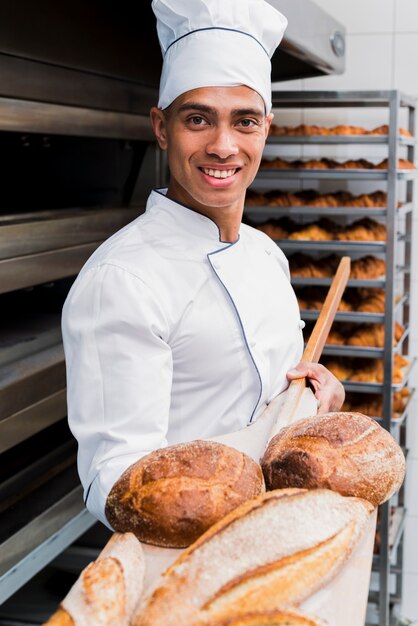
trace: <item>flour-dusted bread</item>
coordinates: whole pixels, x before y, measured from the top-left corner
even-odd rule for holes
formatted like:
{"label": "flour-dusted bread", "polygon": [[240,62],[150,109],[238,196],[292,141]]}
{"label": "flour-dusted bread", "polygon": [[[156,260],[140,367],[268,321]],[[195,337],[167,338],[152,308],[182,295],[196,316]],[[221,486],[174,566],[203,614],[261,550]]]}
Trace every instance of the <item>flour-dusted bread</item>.
{"label": "flour-dusted bread", "polygon": [[58,611],[46,622],[45,626],[103,626],[129,626],[132,615],[142,593],[145,570],[145,562],[142,548],[139,542],[133,534],[127,533],[123,535],[115,534],[107,544],[97,559],[85,568],[63,601]]}
{"label": "flour-dusted bread", "polygon": [[145,595],[135,611],[131,626],[202,626],[260,611],[273,611],[297,605],[316,591],[334,576],[348,558],[361,536],[373,507],[368,502],[355,498],[347,498],[328,490],[285,489],[267,493],[244,504],[211,528],[184,552]]}
{"label": "flour-dusted bread", "polygon": [[324,621],[312,616],[307,615],[298,611],[292,610],[284,610],[282,611],[262,611],[220,620],[211,621],[207,626],[328,626]]}
{"label": "flour-dusted bread", "polygon": [[391,435],[374,420],[360,413],[344,413],[334,412],[304,419],[281,430],[271,441],[262,460],[262,467],[268,489],[292,487],[315,488],[327,488],[348,496],[364,498],[376,506],[388,500],[401,486],[405,472],[405,460],[401,449]]}
{"label": "flour-dusted bread", "polygon": [[114,529],[123,532],[132,531],[140,541],[150,544],[164,547],[179,548],[188,546],[212,525],[241,504],[265,491],[264,481],[259,465],[247,455],[226,445],[209,441],[193,441],[157,450],[130,466],[112,488],[106,503],[106,516]]}

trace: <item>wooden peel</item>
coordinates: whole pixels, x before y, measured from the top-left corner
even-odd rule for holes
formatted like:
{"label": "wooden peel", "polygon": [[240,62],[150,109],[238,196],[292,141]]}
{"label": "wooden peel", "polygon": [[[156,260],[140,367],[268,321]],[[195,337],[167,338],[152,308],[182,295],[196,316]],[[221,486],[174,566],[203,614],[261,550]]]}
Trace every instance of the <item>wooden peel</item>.
{"label": "wooden peel", "polygon": [[[351,261],[350,257],[342,257],[339,264],[337,271],[327,295],[322,309],[307,344],[302,357],[302,361],[317,363],[321,357],[322,351],[324,346],[337,311],[350,274]],[[282,427],[291,423],[306,387],[306,377],[292,380],[288,388],[285,401],[280,410],[280,419],[274,424],[270,435],[270,439],[274,437]]]}

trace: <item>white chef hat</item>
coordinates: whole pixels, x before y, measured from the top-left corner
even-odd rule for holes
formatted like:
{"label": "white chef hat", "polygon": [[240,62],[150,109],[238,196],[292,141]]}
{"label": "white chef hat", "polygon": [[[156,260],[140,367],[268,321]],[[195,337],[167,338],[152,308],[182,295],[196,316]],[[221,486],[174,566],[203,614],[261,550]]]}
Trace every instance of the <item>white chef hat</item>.
{"label": "white chef hat", "polygon": [[287,24],[286,18],[264,0],[153,0],[152,7],[157,18],[157,31],[163,55],[163,65],[158,106],[163,109],[170,105],[179,95],[195,88],[213,86],[232,86],[245,85],[257,91],[264,100],[267,114],[271,109],[271,64],[270,59],[281,40]]}

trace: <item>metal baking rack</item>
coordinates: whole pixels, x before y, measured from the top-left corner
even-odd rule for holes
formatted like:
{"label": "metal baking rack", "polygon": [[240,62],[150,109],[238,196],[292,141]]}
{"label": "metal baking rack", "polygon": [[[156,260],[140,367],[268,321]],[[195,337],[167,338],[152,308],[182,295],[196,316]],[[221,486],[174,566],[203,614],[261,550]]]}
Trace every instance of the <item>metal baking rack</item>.
{"label": "metal baking rack", "polygon": [[[271,135],[268,139],[268,143],[272,145],[299,144],[332,144],[336,145],[351,144],[361,144],[365,145],[382,144],[389,144],[388,135],[317,135],[279,136]],[[409,137],[398,133],[398,141],[399,145],[413,145],[417,140],[413,137]]]}
{"label": "metal baking rack", "polygon": [[138,216],[138,209],[121,208],[85,209],[67,209],[56,211],[37,211],[32,213],[0,215],[0,294],[55,280],[76,274],[98,245],[116,231]]}
{"label": "metal baking rack", "polygon": [[[315,217],[324,216],[346,216],[359,218],[364,217],[387,217],[387,208],[383,207],[349,207],[345,206],[333,207],[294,206],[284,207],[286,206],[277,206],[269,205],[265,206],[248,204],[245,209],[246,215],[258,221],[265,221],[266,219],[292,215],[309,216]],[[414,208],[412,203],[405,203],[396,208],[398,215],[403,216]]]}
{"label": "metal baking rack", "polygon": [[[51,208],[31,207],[29,203],[26,211],[3,210],[0,216],[0,292],[2,299],[2,324],[0,328],[0,491],[2,498],[2,520],[0,536],[0,605],[97,522],[85,509],[76,466],[76,445],[66,425],[66,389],[64,356],[60,328],[60,307],[49,310],[47,306],[35,312],[36,303],[45,303],[48,289],[53,289],[67,280],[64,297],[73,278],[99,244],[142,212],[143,207]],[[144,146],[154,139],[148,116],[41,102],[0,97],[0,131],[11,133],[37,133],[66,137],[142,141]],[[13,305],[16,319],[7,311],[13,298],[18,298],[17,306]]]}
{"label": "metal baking rack", "polygon": [[[388,181],[390,177],[388,170],[362,169],[339,170],[337,169],[287,169],[261,168],[256,176],[261,180],[320,180],[365,181],[369,180],[374,181]],[[413,180],[416,175],[416,170],[402,170],[398,169],[395,177],[399,180]]]}
{"label": "metal baking rack", "polygon": [[[284,169],[260,168],[256,180],[264,181],[263,189],[279,188],[283,181],[382,181],[387,190],[387,206],[374,208],[362,207],[323,207],[301,206],[284,207],[249,205],[245,208],[245,215],[256,223],[283,216],[310,216],[315,219],[322,216],[367,217],[384,219],[387,227],[387,241],[381,242],[277,240],[277,244],[288,254],[295,252],[331,252],[341,254],[383,254],[386,261],[386,276],[375,280],[349,281],[349,287],[385,288],[385,313],[338,312],[334,320],[355,323],[385,323],[385,340],[383,348],[353,348],[346,346],[327,346],[324,353],[340,357],[360,355],[364,358],[384,358],[384,382],[380,384],[345,381],[344,385],[347,391],[382,394],[383,398],[383,418],[379,420],[384,427],[391,431],[402,447],[406,447],[406,432],[410,407],[409,400],[401,418],[392,419],[392,393],[407,385],[410,373],[415,361],[411,359],[401,384],[392,384],[394,355],[396,350],[406,355],[408,351],[409,306],[411,254],[412,213],[414,202],[414,188],[417,170],[397,168],[401,149],[407,152],[405,158],[415,163],[415,99],[397,91],[353,91],[273,92],[273,107],[279,109],[386,108],[388,115],[388,134],[376,136],[369,135],[337,136],[270,136],[267,141],[270,147],[267,159],[275,155],[286,158],[286,146],[291,145],[362,145],[380,145],[387,148],[388,170]],[[397,495],[397,506],[402,514],[396,516],[395,542],[389,536],[389,502],[382,506],[380,527],[382,539],[380,555],[373,563],[379,574],[379,590],[370,592],[369,600],[368,625],[396,626],[394,606],[402,599],[402,556],[404,509],[404,488]],[[312,285],[327,286],[331,279],[295,278],[291,280],[295,287]],[[394,350],[393,343],[395,315],[405,327],[405,335]],[[399,133],[401,109],[406,112],[407,123],[401,123],[414,136],[408,137]],[[395,296],[395,279],[402,280],[403,294],[398,302]],[[304,311],[300,315],[306,320],[315,320],[320,313],[316,310]],[[400,181],[405,188],[405,197],[399,198]],[[400,263],[395,255],[403,248],[403,258]],[[400,234],[402,217],[407,235]],[[270,181],[273,185],[266,188],[266,181]],[[395,591],[390,593],[391,584]]]}
{"label": "metal baking rack", "polygon": [[[323,351],[323,356],[339,356],[351,358],[351,357],[364,358],[384,358],[384,348],[376,347],[352,346],[348,345],[326,344]],[[409,335],[409,329],[406,329],[403,335],[398,342],[394,349],[394,353],[399,352],[402,348],[403,343]]]}

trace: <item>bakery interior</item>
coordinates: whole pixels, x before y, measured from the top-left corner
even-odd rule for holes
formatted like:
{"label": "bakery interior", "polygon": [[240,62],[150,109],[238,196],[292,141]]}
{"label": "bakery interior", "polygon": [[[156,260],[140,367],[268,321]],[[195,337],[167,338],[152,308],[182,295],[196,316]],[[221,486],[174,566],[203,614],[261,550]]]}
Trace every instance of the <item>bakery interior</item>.
{"label": "bakery interior", "polygon": [[[45,624],[88,563],[94,561],[112,534],[85,510],[76,467],[77,447],[66,422],[65,366],[60,327],[61,308],[76,274],[101,242],[143,212],[150,189],[166,185],[166,159],[155,143],[147,112],[156,100],[161,60],[150,3],[79,1],[60,3],[18,1],[0,4],[0,138],[3,148],[3,201],[0,216],[0,290],[2,322],[0,344],[0,433],[1,457],[0,626]],[[415,0],[268,0],[290,19],[286,35],[272,62],[274,122],[258,174],[248,193],[243,221],[267,233],[288,256],[291,276],[308,339],[342,255],[351,257],[351,274],[320,360],[345,384],[346,400],[343,409],[371,416],[393,435],[406,457],[406,480],[397,495],[379,509],[365,625],[396,626],[418,623],[418,428],[416,424],[418,370],[414,365],[418,355],[418,282],[415,129],[418,77],[413,64],[418,55],[418,6]]]}

